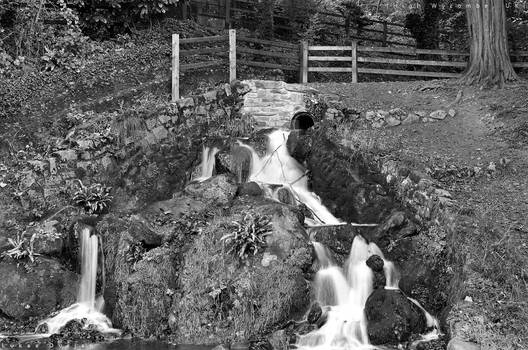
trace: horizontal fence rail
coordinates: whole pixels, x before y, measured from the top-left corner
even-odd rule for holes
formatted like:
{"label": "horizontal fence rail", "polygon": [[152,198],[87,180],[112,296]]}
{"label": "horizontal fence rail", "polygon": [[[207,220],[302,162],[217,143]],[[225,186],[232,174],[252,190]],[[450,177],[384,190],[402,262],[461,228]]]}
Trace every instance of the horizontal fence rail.
{"label": "horizontal fence rail", "polygon": [[[450,50],[386,47],[360,45],[354,40],[351,45],[334,46],[310,45],[304,41],[293,43],[276,40],[267,40],[249,37],[244,35],[237,36],[236,30],[231,29],[229,34],[195,38],[180,38],[178,34],[172,34],[172,101],[179,99],[179,80],[180,72],[189,71],[213,67],[229,67],[229,81],[237,79],[237,66],[244,66],[298,72],[300,83],[309,83],[309,73],[349,73],[352,82],[357,83],[359,74],[419,77],[426,78],[458,78],[467,64],[470,53]],[[517,69],[528,68],[528,51],[511,51],[512,66]]]}
{"label": "horizontal fence rail", "polygon": [[[226,28],[232,28],[235,21],[238,23],[250,22],[252,17],[259,16],[258,9],[259,1],[255,0],[250,1],[234,0],[194,0],[193,4],[196,16],[224,20]],[[362,40],[368,42],[377,42],[384,46],[391,45],[397,45],[415,47],[415,39],[403,24],[380,20],[368,19],[361,28],[357,29],[357,34],[352,36],[353,39]],[[275,9],[273,16],[273,28],[293,33],[295,28],[304,23],[311,13],[311,9],[307,7],[304,1],[284,0]],[[323,17],[321,23],[333,28],[346,28],[346,20],[344,15],[325,9],[318,12],[319,15]],[[371,34],[381,36],[379,37],[371,37],[359,34]],[[402,41],[396,41],[391,39],[401,39]],[[329,32],[328,35],[334,35]]]}

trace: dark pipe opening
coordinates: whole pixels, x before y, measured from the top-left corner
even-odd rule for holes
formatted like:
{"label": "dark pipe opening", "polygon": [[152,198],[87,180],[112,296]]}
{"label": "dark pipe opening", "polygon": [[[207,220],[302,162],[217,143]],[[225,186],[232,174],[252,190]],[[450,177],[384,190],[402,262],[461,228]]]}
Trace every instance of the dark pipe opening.
{"label": "dark pipe opening", "polygon": [[290,128],[293,130],[306,130],[313,126],[314,126],[314,122],[313,115],[307,112],[296,112],[292,118]]}

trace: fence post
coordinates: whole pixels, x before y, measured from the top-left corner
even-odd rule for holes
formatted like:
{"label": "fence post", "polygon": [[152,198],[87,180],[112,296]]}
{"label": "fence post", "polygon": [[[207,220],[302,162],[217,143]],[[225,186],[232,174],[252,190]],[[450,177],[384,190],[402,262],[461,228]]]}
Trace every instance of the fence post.
{"label": "fence post", "polygon": [[230,28],[229,33],[229,78],[230,82],[232,82],[237,79],[236,74],[236,30]]}
{"label": "fence post", "polygon": [[171,81],[172,91],[172,102],[176,101],[180,98],[179,83],[180,68],[179,65],[179,53],[180,49],[179,46],[179,34],[173,34],[172,37],[172,77]]}
{"label": "fence post", "polygon": [[231,28],[231,0],[225,0],[225,27],[227,28]]}
{"label": "fence post", "polygon": [[358,81],[357,58],[357,40],[352,40],[352,50],[351,54],[352,64],[352,83],[357,83]]}
{"label": "fence post", "polygon": [[308,83],[308,61],[309,49],[308,42],[304,41],[301,41],[300,50],[300,83]]}
{"label": "fence post", "polygon": [[388,26],[386,21],[384,21],[383,24],[383,46],[385,47],[387,46],[388,34]]}

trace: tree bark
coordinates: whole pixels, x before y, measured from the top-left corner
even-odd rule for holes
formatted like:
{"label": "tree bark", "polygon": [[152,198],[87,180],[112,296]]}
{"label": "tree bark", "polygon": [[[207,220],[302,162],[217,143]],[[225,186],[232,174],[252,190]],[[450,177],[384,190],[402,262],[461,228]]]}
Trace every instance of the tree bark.
{"label": "tree bark", "polygon": [[513,81],[519,79],[512,66],[509,55],[506,26],[506,13],[504,4],[504,0],[466,0],[466,10],[471,43],[469,63],[460,81],[466,84],[476,84],[488,86],[501,86],[506,82]]}

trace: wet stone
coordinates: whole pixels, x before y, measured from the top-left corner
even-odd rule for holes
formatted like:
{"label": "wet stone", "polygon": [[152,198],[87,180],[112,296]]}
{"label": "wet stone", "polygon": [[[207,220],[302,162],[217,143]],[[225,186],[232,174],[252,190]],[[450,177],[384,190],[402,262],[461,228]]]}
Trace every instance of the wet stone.
{"label": "wet stone", "polygon": [[376,255],[372,255],[366,262],[367,266],[373,270],[375,272],[383,272],[384,262],[382,258],[380,256]]}

